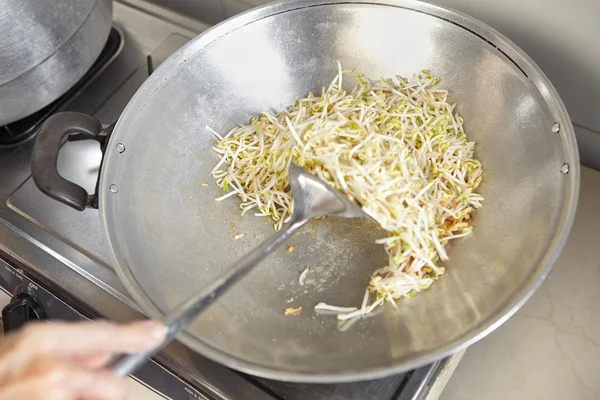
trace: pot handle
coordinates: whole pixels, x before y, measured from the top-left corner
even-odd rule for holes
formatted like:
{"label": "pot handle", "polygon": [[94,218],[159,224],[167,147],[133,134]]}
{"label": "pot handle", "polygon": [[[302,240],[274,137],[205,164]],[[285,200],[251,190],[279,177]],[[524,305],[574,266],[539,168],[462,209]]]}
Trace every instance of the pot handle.
{"label": "pot handle", "polygon": [[41,126],[33,149],[31,161],[33,181],[40,190],[48,196],[77,210],[82,211],[87,207],[97,208],[97,192],[91,195],[82,187],[62,177],[59,173],[57,167],[58,154],[66,136],[69,141],[93,139],[100,142],[103,153],[107,140],[113,125],[103,125],[96,119],[80,112],[59,112],[47,119]]}

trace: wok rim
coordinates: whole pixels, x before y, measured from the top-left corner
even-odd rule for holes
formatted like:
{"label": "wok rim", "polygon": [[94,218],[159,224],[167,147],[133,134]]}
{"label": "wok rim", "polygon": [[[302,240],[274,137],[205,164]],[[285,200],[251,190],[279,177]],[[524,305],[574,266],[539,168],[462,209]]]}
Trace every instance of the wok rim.
{"label": "wok rim", "polygon": [[[111,142],[118,143],[119,132],[127,132],[122,126],[128,124],[129,115],[137,112],[171,74],[194,53],[231,32],[264,18],[295,10],[318,6],[342,4],[359,4],[402,8],[421,13],[450,22],[477,36],[500,51],[528,77],[540,93],[551,113],[561,125],[560,131],[565,161],[570,167],[564,186],[565,193],[555,231],[547,245],[546,252],[540,254],[536,265],[525,280],[515,290],[510,298],[479,324],[464,333],[458,338],[429,351],[416,353],[379,367],[326,373],[282,370],[240,359],[184,332],[177,339],[196,352],[216,362],[244,373],[265,378],[293,382],[320,383],[339,383],[380,378],[413,370],[451,355],[482,339],[505,322],[529,299],[545,279],[553,266],[566,242],[575,217],[579,195],[580,173],[579,157],[573,128],[566,109],[554,87],[538,66],[514,43],[494,29],[472,17],[448,8],[417,0],[282,0],[247,11],[216,25],[195,38],[169,57],[144,83],[129,102],[115,128]],[[161,319],[164,315],[146,294],[129,269],[116,241],[110,238],[116,236],[114,226],[117,221],[111,211],[114,199],[109,190],[111,176],[116,175],[113,168],[118,152],[112,146],[108,146],[100,178],[99,193],[101,228],[106,239],[112,263],[119,278],[144,313],[151,318]]]}

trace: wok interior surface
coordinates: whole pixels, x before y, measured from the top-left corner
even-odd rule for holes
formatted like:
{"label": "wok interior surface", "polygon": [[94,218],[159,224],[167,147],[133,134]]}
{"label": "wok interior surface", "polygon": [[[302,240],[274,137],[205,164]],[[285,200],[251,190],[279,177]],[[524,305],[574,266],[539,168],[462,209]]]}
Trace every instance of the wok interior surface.
{"label": "wok interior surface", "polygon": [[[106,159],[101,182],[101,204],[105,229],[121,277],[145,312],[156,318],[211,281],[273,231],[273,221],[248,213],[241,218],[238,197],[216,202],[220,192],[209,173],[218,160],[211,148],[215,139],[205,130],[206,125],[223,134],[264,110],[276,110],[330,83],[337,71],[336,60],[370,78],[410,75],[428,67],[441,81],[437,86],[448,89],[464,121],[468,138],[477,142],[476,156],[484,166],[484,178],[479,190],[485,199],[483,208],[475,213],[473,235],[450,246],[446,274],[428,290],[398,303],[397,309],[388,304],[373,315],[341,328],[335,316],[315,314],[312,307],[319,302],[342,306],[360,306],[371,272],[387,263],[383,247],[373,242],[386,234],[365,220],[359,228],[354,220],[328,219],[312,222],[289,243],[295,251],[278,250],[206,312],[187,331],[182,340],[197,351],[234,368],[273,378],[310,381],[337,381],[379,376],[413,368],[442,356],[482,336],[510,315],[545,276],[564,241],[575,209],[578,183],[578,162],[569,121],[562,104],[528,60],[515,52],[509,56],[495,46],[508,48],[501,37],[495,45],[460,24],[474,21],[437,7],[414,2],[325,4],[291,1],[249,12],[198,37],[161,66],[132,100],[116,128]],[[284,316],[286,307],[304,307],[299,316]],[[312,267],[302,287],[297,279],[306,266]],[[560,174],[562,163],[571,163],[570,174]],[[121,155],[112,148],[122,142],[127,150]],[[552,133],[551,126],[559,120],[561,133]],[[115,195],[107,190],[112,183],[120,189]],[[488,29],[477,23],[472,30]],[[356,82],[348,77],[346,89]]]}

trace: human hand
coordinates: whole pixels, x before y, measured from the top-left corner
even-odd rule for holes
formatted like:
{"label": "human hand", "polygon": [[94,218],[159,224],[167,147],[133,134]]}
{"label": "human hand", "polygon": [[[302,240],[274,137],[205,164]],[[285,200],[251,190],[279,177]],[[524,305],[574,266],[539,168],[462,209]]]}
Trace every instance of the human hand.
{"label": "human hand", "polygon": [[0,343],[0,400],[123,400],[127,394],[127,384],[126,379],[118,377],[105,366],[116,354],[146,351],[161,343],[165,334],[164,325],[155,321],[145,321],[122,325],[103,321],[73,323],[61,322],[42,322],[30,323],[18,331],[8,334]]}

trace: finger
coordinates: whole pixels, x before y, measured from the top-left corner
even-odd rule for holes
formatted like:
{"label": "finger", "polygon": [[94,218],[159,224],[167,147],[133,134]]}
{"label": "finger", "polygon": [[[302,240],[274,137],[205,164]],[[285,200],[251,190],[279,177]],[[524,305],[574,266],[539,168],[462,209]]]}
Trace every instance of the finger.
{"label": "finger", "polygon": [[90,369],[98,369],[104,367],[112,358],[113,360],[114,355],[106,353],[100,353],[102,354],[97,354],[83,355],[76,360],[83,366]]}
{"label": "finger", "polygon": [[129,390],[129,387],[125,378],[118,377],[112,372],[105,370],[100,370],[89,374],[92,378],[85,386],[81,386],[75,393],[77,399],[94,400],[121,400],[126,398]]}
{"label": "finger", "polygon": [[0,377],[4,377],[9,372],[19,368],[28,357],[19,352],[18,349],[19,337],[11,332],[0,341],[0,354],[2,357],[0,364]]}
{"label": "finger", "polygon": [[18,373],[0,387],[0,398],[15,400],[37,399],[52,400],[77,400],[83,398],[98,400],[120,400],[126,397],[128,390],[127,380],[118,377],[112,373],[105,370],[96,371],[83,368],[75,363],[62,361],[51,358],[40,358],[29,364]]}
{"label": "finger", "polygon": [[75,356],[83,354],[93,355],[105,353],[106,354],[138,352],[148,350],[162,342],[165,336],[165,328],[161,323],[154,321],[143,321],[122,325],[117,324],[106,321],[95,321],[93,322],[59,322],[48,324],[31,324],[23,330],[19,348],[26,352],[37,352],[37,354],[59,354],[65,356]]}

